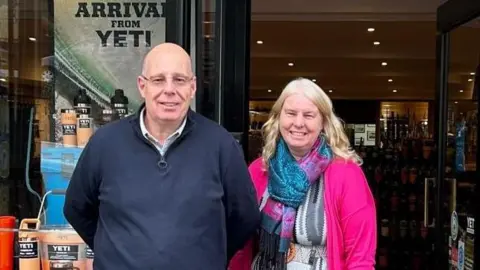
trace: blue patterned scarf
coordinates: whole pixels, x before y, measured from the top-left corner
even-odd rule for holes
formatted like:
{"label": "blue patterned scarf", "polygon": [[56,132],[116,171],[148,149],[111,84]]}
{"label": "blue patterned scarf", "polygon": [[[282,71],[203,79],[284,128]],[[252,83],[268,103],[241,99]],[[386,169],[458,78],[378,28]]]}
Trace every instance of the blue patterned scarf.
{"label": "blue patterned scarf", "polygon": [[279,140],[275,154],[269,163],[269,173],[268,186],[269,196],[262,211],[260,243],[261,269],[285,269],[285,255],[287,252],[292,238],[297,209],[302,204],[311,185],[319,179],[333,159],[333,153],[326,141],[325,137],[321,136],[314,145],[311,151],[303,158],[297,161],[292,155],[283,139]]}

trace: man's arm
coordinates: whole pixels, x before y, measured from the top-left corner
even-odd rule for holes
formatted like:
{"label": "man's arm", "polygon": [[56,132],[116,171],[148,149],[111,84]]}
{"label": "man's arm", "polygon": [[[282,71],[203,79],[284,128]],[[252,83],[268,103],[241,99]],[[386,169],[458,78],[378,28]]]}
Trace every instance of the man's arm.
{"label": "man's arm", "polygon": [[98,144],[94,142],[95,140],[94,136],[84,149],[77,163],[66,192],[63,212],[67,220],[87,245],[94,251],[94,238],[97,227],[98,216],[99,212],[98,207],[98,190],[100,178],[99,176],[100,170],[100,157],[101,149],[98,149]]}
{"label": "man's arm", "polygon": [[238,250],[242,249],[247,242],[254,234],[260,223],[260,215],[259,208],[256,197],[256,193],[252,182],[249,173],[240,145],[235,140],[229,150],[230,154],[227,156],[226,167],[224,171],[223,180],[224,185],[227,220],[227,254],[229,262]]}

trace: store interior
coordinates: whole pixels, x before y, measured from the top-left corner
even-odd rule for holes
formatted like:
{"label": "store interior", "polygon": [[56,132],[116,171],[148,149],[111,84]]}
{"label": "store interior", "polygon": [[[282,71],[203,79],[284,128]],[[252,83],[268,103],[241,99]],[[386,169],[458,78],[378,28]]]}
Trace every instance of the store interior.
{"label": "store interior", "polygon": [[[333,100],[335,112],[349,125],[356,124],[381,125],[392,113],[402,118],[406,116],[416,123],[421,123],[427,127],[422,137],[431,137],[434,129],[436,68],[436,25],[434,21],[426,22],[357,22],[280,22],[252,21],[251,58],[250,115],[252,130],[258,129],[258,124],[267,120],[270,107],[285,85],[291,80],[298,77],[308,78],[317,83]],[[476,68],[479,63],[479,50],[476,45],[480,40],[480,22],[475,22],[456,29],[452,34],[451,64],[449,72],[449,97],[451,109],[467,112],[469,107],[475,107],[473,92]],[[372,145],[373,136],[369,136],[369,140],[364,140],[364,145]],[[375,136],[375,144],[379,143],[381,134]],[[359,145],[358,138],[352,142]],[[283,29],[277,32],[271,29]]]}
{"label": "store interior", "polygon": [[[344,126],[353,147],[363,158],[364,163],[362,167],[376,201],[378,230],[377,269],[433,269],[434,217],[433,210],[425,212],[427,208],[433,209],[433,199],[424,194],[435,192],[433,184],[428,180],[436,176],[437,154],[435,142],[436,118],[437,65],[435,8],[422,6],[422,12],[404,14],[405,9],[387,8],[381,4],[368,6],[371,12],[347,12],[359,7],[352,3],[352,8],[338,12],[334,4],[327,5],[327,9],[333,12],[317,14],[314,6],[304,12],[305,18],[296,17],[299,8],[282,3],[286,6],[276,8],[276,14],[253,16],[251,32],[251,70],[249,112],[250,117],[249,148],[248,159],[252,161],[260,155],[262,146],[261,127],[267,121],[271,107],[287,83],[298,77],[307,78],[317,83],[332,99],[335,113],[344,121]],[[448,70],[448,109],[447,134],[446,176],[451,178],[459,172],[463,173],[453,185],[456,198],[452,198],[449,192],[445,197],[444,210],[447,218],[456,207],[459,216],[464,217],[471,211],[472,198],[476,168],[477,142],[477,101],[476,92],[480,67],[480,21],[474,20],[452,31],[450,35],[450,60]],[[464,159],[459,164],[455,152],[459,136],[464,139]],[[447,243],[450,230],[450,218],[444,224]],[[292,21],[277,21],[281,16],[289,17]],[[444,251],[452,253],[447,244]]]}

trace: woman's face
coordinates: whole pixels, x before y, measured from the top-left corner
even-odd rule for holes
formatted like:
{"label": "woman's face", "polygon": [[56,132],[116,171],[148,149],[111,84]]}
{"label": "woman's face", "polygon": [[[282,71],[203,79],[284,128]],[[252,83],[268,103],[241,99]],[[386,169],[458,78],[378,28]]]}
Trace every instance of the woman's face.
{"label": "woman's face", "polygon": [[322,116],[315,104],[302,94],[294,94],[286,98],[281,111],[279,121],[280,129],[280,133],[288,146],[290,151],[295,158],[299,159],[309,152],[323,129],[323,121]]}

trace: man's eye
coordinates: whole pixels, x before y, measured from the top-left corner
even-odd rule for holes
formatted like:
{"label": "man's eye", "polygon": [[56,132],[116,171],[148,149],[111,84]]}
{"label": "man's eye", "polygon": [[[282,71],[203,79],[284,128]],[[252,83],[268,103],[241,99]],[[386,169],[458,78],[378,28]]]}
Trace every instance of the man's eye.
{"label": "man's eye", "polygon": [[186,80],[182,78],[176,78],[175,80],[178,82],[183,82]]}

